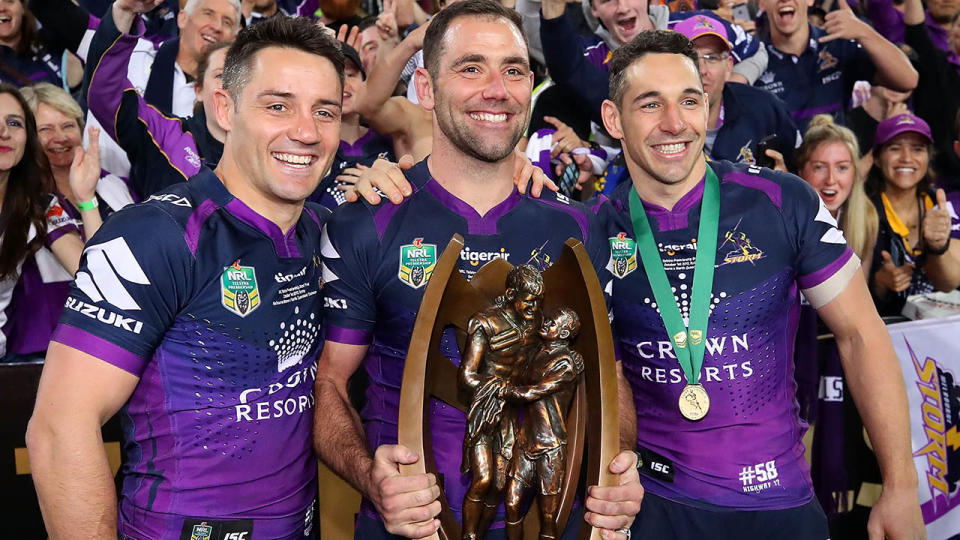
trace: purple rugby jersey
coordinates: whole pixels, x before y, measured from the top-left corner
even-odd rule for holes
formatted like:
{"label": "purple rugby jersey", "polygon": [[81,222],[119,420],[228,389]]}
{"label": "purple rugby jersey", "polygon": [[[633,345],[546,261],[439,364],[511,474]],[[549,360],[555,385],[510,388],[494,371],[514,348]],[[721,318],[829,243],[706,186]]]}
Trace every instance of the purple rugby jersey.
{"label": "purple rugby jersey", "polygon": [[212,171],[204,170],[190,180],[115,213],[89,241],[53,340],[97,357],[139,377],[139,383],[122,410],[125,459],[119,509],[119,533],[134,538],[176,538],[215,531],[250,531],[246,538],[301,539],[311,529],[316,488],[316,463],[311,440],[313,389],[321,329],[319,244],[321,225],[330,212],[317,205],[307,205],[297,223],[286,234],[230,194]]}
{"label": "purple rugby jersey", "polygon": [[[812,498],[813,492],[801,438],[808,426],[799,418],[794,375],[794,345],[802,292],[815,308],[831,301],[859,271],[859,263],[823,203],[806,183],[792,175],[715,160],[709,163],[720,179],[720,215],[715,272],[705,356],[699,380],[710,397],[710,412],[697,423],[682,418],[677,402],[686,380],[663,324],[638,253],[628,205],[632,182],[621,183],[604,209],[612,251],[608,269],[614,274],[611,298],[614,332],[625,375],[631,385],[638,418],[638,444],[674,461],[674,482],[647,477],[641,479],[649,492],[677,502],[705,508],[748,510],[780,509],[801,506]],[[670,282],[684,319],[688,318],[703,185],[703,180],[670,210],[644,204]]]}
{"label": "purple rugby jersey", "polygon": [[[547,190],[539,200],[515,192],[481,218],[474,209],[444,189],[430,176],[425,159],[405,173],[415,192],[398,206],[388,202],[375,207],[363,202],[341,206],[327,226],[322,244],[324,271],[324,314],[328,341],[369,346],[362,366],[371,380],[366,393],[366,404],[360,414],[371,450],[383,444],[396,444],[399,395],[405,358],[415,320],[432,266],[454,234],[460,233],[466,241],[458,263],[459,271],[468,279],[487,262],[499,257],[514,265],[531,264],[544,271],[560,255],[565,241],[571,237],[583,241],[596,269],[602,270],[607,258],[606,238],[593,210]],[[438,400],[432,400],[430,421],[434,454],[451,508],[459,521],[463,496],[469,486],[469,475],[460,474],[466,415]],[[453,335],[446,335],[440,340],[444,354],[459,366],[460,355]],[[418,245],[425,256],[415,260],[402,256],[406,249]],[[373,505],[365,500],[361,508],[362,515],[379,519]],[[494,527],[502,527],[503,509],[501,504]]]}

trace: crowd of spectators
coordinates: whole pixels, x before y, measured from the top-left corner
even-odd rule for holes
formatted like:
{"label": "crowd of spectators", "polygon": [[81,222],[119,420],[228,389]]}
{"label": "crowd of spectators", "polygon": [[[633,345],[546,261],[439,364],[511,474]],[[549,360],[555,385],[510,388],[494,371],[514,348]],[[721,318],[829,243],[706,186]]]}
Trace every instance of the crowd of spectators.
{"label": "crowd of spectators", "polygon": [[[609,194],[618,183],[628,181],[619,144],[604,131],[602,118],[611,53],[645,30],[672,29],[693,40],[710,106],[706,147],[711,158],[789,170],[813,185],[859,258],[880,314],[897,315],[910,294],[955,290],[960,284],[960,248],[949,239],[959,235],[960,136],[960,0],[746,0],[502,0],[522,15],[536,78],[531,123],[518,149],[555,181],[565,195],[582,200]],[[418,161],[431,152],[432,115],[419,106],[412,73],[423,65],[422,42],[432,14],[454,0],[180,0],[0,0],[0,228],[0,357],[4,362],[42,359],[86,239],[115,211],[219,163],[225,134],[214,111],[226,49],[241,28],[271,17],[307,16],[336,33],[347,59],[339,149],[331,171],[311,198],[333,209],[345,201],[344,189],[378,158],[393,160],[408,153]]]}

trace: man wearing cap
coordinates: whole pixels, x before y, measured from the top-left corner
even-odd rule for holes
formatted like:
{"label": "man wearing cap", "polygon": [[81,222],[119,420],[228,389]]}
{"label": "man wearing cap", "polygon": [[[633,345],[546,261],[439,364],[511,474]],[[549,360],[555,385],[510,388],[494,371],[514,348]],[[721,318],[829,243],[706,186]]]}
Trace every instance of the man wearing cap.
{"label": "man wearing cap", "polygon": [[807,12],[808,3],[797,0],[760,0],[760,6],[766,13],[768,20],[767,28],[760,35],[769,53],[767,69],[754,84],[773,93],[786,103],[799,129],[803,132],[812,117],[821,113],[832,114],[842,125],[854,83],[859,80],[873,81],[875,76],[878,83],[897,91],[910,91],[917,85],[918,75],[902,52],[868,25],[857,18],[844,0],[839,0],[839,9],[827,15],[824,29],[817,28],[808,23]]}
{"label": "man wearing cap", "polygon": [[705,91],[709,99],[709,113],[705,143],[705,151],[714,159],[722,159],[750,164],[757,164],[757,142],[770,135],[776,135],[780,142],[779,148],[787,164],[791,164],[793,151],[802,141],[784,103],[767,91],[731,81],[736,53],[729,39],[725,26],[717,19],[708,15],[698,14],[680,22],[672,29],[683,34],[691,40],[699,56],[699,68]]}
{"label": "man wearing cap", "polygon": [[395,161],[393,139],[361,124],[358,105],[364,98],[366,90],[366,74],[359,53],[347,43],[341,41],[341,49],[346,59],[344,73],[343,98],[340,137],[340,143],[329,173],[321,182],[308,201],[316,202],[332,210],[346,201],[344,191],[339,188],[344,184],[336,179],[342,171],[359,164],[369,166],[379,157]]}

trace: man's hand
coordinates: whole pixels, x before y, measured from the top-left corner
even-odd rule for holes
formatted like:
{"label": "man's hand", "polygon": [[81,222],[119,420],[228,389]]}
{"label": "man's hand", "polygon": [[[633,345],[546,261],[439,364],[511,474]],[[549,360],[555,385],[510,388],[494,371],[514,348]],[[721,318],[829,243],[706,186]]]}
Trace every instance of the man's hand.
{"label": "man's hand", "polygon": [[765,152],[766,156],[774,160],[774,165],[771,169],[782,172],[789,172],[787,168],[783,154],[776,150],[767,148]]}
{"label": "man's hand", "polygon": [[99,136],[100,130],[91,125],[88,129],[89,137],[89,143],[86,151],[79,145],[75,150],[74,158],[69,171],[69,184],[78,202],[86,202],[91,200],[95,197],[97,185],[99,181],[101,172],[99,149]]}
{"label": "man's hand", "polygon": [[950,236],[951,220],[947,206],[947,200],[943,189],[937,189],[936,196],[936,206],[927,211],[923,219],[922,226],[924,246],[930,250],[938,251],[943,249],[949,240]]}
{"label": "man's hand", "polygon": [[539,197],[544,187],[556,192],[558,188],[546,175],[539,167],[534,166],[524,153],[517,149],[514,153],[514,183],[517,189],[521,194],[525,193],[530,183],[530,195],[534,197]]}
{"label": "man's hand", "polygon": [[336,37],[337,40],[348,45],[357,51],[359,51],[361,47],[360,31],[358,26],[351,26],[344,24],[339,27]]}
{"label": "man's hand", "polygon": [[874,276],[875,286],[881,288],[878,293],[884,294],[888,291],[899,293],[907,289],[910,285],[914,269],[914,265],[910,263],[906,263],[901,266],[896,266],[892,260],[890,253],[886,251],[881,251],[882,265],[878,270]]}
{"label": "man's hand", "polygon": [[627,536],[621,531],[630,527],[640,509],[644,491],[639,479],[639,474],[636,467],[637,460],[636,453],[629,451],[623,451],[614,458],[609,467],[610,472],[619,476],[619,485],[614,487],[606,487],[592,486],[588,488],[588,495],[585,503],[586,511],[584,518],[589,524],[600,529],[602,538],[621,540]]}
{"label": "man's hand", "polygon": [[371,499],[381,517],[388,532],[410,538],[421,538],[431,535],[439,529],[440,521],[435,517],[441,512],[441,505],[438,499],[440,492],[434,474],[421,474],[409,476],[400,476],[399,464],[411,464],[417,462],[420,457],[402,445],[382,445],[376,450],[366,495]]}
{"label": "man's hand", "polygon": [[824,27],[828,35],[819,38],[820,44],[839,39],[847,39],[860,40],[872,33],[874,31],[867,24],[858,19],[845,0],[837,0],[839,9],[828,13],[825,18]]}
{"label": "man's hand", "polygon": [[551,149],[551,157],[555,158],[562,153],[568,153],[577,148],[588,147],[589,144],[581,140],[574,130],[569,126],[558,119],[550,116],[544,116],[543,120],[555,127],[556,131],[552,136],[553,145]]}
{"label": "man's hand", "polygon": [[899,488],[884,487],[881,496],[876,505],[872,508],[867,525],[869,540],[926,540],[926,530],[919,505],[916,486],[911,487]]}
{"label": "man's hand", "polygon": [[593,164],[586,153],[577,152],[573,153],[563,153],[559,154],[558,158],[560,162],[556,167],[555,172],[557,177],[561,178],[565,169],[572,164],[575,165],[577,176],[574,180],[574,189],[578,190],[582,189],[582,187],[589,179],[593,177]]}
{"label": "man's hand", "polygon": [[415,164],[412,155],[406,154],[400,158],[397,164],[384,159],[377,159],[371,167],[355,167],[344,170],[337,179],[346,183],[339,188],[345,191],[345,196],[348,202],[356,202],[360,196],[372,204],[379,204],[382,200],[381,195],[377,193],[377,189],[394,204],[400,204],[404,198],[413,194],[412,187],[405,177],[403,171],[409,169]]}

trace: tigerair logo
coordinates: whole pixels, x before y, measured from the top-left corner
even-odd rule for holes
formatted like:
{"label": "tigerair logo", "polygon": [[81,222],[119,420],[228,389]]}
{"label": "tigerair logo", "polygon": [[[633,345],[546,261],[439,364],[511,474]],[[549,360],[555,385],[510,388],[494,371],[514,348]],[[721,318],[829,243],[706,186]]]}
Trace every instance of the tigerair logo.
{"label": "tigerair logo", "polygon": [[943,501],[950,499],[951,485],[957,481],[955,474],[948,478],[950,455],[960,450],[960,434],[956,425],[948,426],[951,420],[949,409],[951,405],[949,393],[944,397],[942,380],[948,383],[948,389],[953,386],[947,374],[941,370],[933,358],[927,357],[921,363],[908,341],[907,345],[917,377],[916,385],[922,397],[921,414],[923,430],[927,440],[925,445],[914,453],[913,457],[926,457],[927,464],[926,479],[935,508],[938,500]]}
{"label": "tigerair logo", "polygon": [[658,247],[661,253],[673,257],[679,252],[689,250],[696,251],[697,247],[697,239],[691,239],[690,243],[682,244],[667,244],[659,243]]}
{"label": "tigerair logo", "polygon": [[486,263],[499,258],[507,262],[511,254],[504,249],[506,248],[501,248],[497,251],[478,251],[472,250],[468,247],[464,247],[460,254],[460,259],[466,262],[469,262],[471,266],[478,266],[482,263]]}
{"label": "tigerair logo", "polygon": [[724,236],[724,241],[720,247],[721,249],[728,245],[733,248],[725,254],[721,266],[723,265],[747,262],[753,264],[758,260],[764,258],[764,252],[760,249],[752,245],[751,241],[744,232],[739,231],[740,221],[732,231],[727,231]]}

